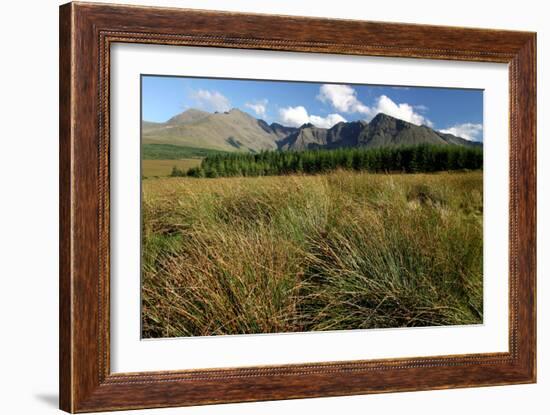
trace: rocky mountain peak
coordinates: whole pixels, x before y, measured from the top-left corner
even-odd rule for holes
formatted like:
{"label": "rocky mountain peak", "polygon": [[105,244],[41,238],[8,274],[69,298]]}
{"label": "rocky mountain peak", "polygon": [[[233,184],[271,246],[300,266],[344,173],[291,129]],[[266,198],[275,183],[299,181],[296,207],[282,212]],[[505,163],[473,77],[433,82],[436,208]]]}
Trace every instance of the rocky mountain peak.
{"label": "rocky mountain peak", "polygon": [[482,144],[473,142],[448,134],[444,134],[425,126],[419,126],[380,112],[369,122],[362,120],[347,122],[340,122],[329,128],[317,127],[309,122],[297,127],[288,127],[276,122],[269,124],[237,108],[233,108],[225,112],[210,113],[196,109],[190,109],[173,117],[165,123],[151,123],[143,122],[143,142],[182,145],[193,147],[209,148],[227,151],[258,151],[274,149],[296,151],[311,149],[327,149],[357,147],[382,147],[387,146],[428,144],[445,145],[482,146]]}

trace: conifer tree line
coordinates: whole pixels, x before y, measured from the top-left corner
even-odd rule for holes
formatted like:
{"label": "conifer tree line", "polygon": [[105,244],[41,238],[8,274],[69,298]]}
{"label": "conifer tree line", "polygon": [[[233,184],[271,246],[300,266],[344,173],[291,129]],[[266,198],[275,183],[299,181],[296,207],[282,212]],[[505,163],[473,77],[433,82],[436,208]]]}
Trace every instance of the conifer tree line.
{"label": "conifer tree line", "polygon": [[483,169],[483,148],[452,145],[432,145],[422,144],[414,146],[382,147],[378,148],[342,148],[331,150],[277,151],[266,151],[258,153],[235,153],[217,154],[204,158],[199,167],[191,168],[186,172],[174,167],[171,176],[212,177],[261,176],[296,174],[312,174],[323,173],[338,169],[374,172],[389,172],[410,173],[431,172],[455,170],[470,170]]}

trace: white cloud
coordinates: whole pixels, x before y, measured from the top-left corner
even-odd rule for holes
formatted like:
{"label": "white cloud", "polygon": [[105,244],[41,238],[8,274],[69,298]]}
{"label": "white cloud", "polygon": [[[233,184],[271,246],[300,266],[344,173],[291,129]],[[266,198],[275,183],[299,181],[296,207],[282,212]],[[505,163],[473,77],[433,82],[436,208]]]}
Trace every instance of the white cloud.
{"label": "white cloud", "polygon": [[267,99],[263,99],[257,101],[249,102],[245,103],[245,106],[255,112],[256,115],[262,117],[266,117],[266,113],[268,101]]}
{"label": "white cloud", "polygon": [[398,104],[385,95],[381,95],[377,100],[372,113],[377,114],[381,112],[396,118],[418,125],[426,125],[432,127],[433,123],[428,119],[422,115],[414,111],[414,107],[406,103],[400,103]]}
{"label": "white cloud", "polygon": [[352,87],[345,85],[324,84],[320,87],[320,91],[317,97],[320,101],[329,103],[337,110],[348,113],[360,113],[368,115],[371,115],[372,110],[367,106],[358,100],[356,91]]}
{"label": "white cloud", "polygon": [[367,120],[371,119],[377,114],[381,112],[399,119],[418,125],[424,124],[432,127],[433,123],[428,119],[419,113],[427,110],[427,107],[420,105],[414,107],[407,103],[396,103],[385,95],[381,95],[375,102],[374,106],[368,106],[362,103],[357,97],[357,93],[355,89],[347,85],[341,85],[325,84],[320,87],[320,91],[316,98],[323,102],[331,104],[336,109],[342,112],[349,113],[359,113],[364,115]]}
{"label": "white cloud", "polygon": [[[367,120],[371,120],[377,113],[384,113],[393,117],[418,125],[426,125],[433,128],[433,123],[427,118],[415,110],[415,107],[407,103],[396,103],[391,99],[385,95],[378,96],[373,107],[367,107],[357,100],[355,90],[349,86],[341,85],[323,85],[318,96],[320,100],[325,102],[329,101],[333,107],[343,112],[359,112],[363,114]],[[294,126],[299,126],[305,123],[309,122],[319,127],[325,128],[329,128],[337,123],[345,120],[340,114],[330,114],[326,117],[322,117],[314,115],[309,115],[306,109],[302,106],[284,108],[279,111],[281,120],[285,125]]]}
{"label": "white cloud", "polygon": [[438,130],[441,132],[447,134],[452,134],[470,141],[482,141],[483,126],[481,124],[467,123],[453,125],[446,129]]}
{"label": "white cloud", "polygon": [[191,92],[191,98],[194,99],[198,107],[211,111],[216,111],[220,112],[227,111],[232,108],[229,99],[217,91],[201,90],[203,89],[197,91]]}
{"label": "white cloud", "polygon": [[310,122],[314,125],[321,128],[330,128],[336,124],[340,122],[346,122],[345,118],[338,114],[330,114],[325,117],[318,116],[314,115],[310,115]]}
{"label": "white cloud", "polygon": [[421,104],[419,105],[414,105],[413,108],[419,112],[427,112],[429,108],[426,106]]}
{"label": "white cloud", "polygon": [[297,106],[295,107],[280,108],[279,112],[281,123],[288,126],[298,127],[304,124],[309,123],[321,128],[329,128],[338,123],[347,121],[340,114],[330,114],[325,117],[314,115],[309,115],[305,107],[301,106]]}
{"label": "white cloud", "polygon": [[309,122],[309,116],[305,107],[301,106],[291,107],[281,108],[279,111],[280,119],[283,125],[294,126],[299,126],[305,123]]}

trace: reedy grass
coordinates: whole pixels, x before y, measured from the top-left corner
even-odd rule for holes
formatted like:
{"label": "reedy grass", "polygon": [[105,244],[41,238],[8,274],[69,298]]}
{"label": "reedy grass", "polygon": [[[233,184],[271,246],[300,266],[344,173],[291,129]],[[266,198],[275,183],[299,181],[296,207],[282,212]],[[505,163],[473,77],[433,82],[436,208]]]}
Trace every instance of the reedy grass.
{"label": "reedy grass", "polygon": [[466,324],[480,323],[482,319],[482,172],[391,175],[338,171],[326,175],[204,179],[182,178],[152,179],[143,182],[143,240],[142,301],[143,335],[147,337],[165,337],[264,333]]}

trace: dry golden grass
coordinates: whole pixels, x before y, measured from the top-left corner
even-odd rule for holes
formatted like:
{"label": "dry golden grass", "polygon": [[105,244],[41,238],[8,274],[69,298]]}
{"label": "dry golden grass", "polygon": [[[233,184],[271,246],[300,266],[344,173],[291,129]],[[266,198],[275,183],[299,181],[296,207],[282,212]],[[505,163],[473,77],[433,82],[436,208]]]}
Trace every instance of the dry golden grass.
{"label": "dry golden grass", "polygon": [[164,337],[417,326],[481,323],[482,319],[482,172],[402,175],[372,174],[340,171],[325,175],[203,179],[183,178],[152,179],[143,181],[143,336]]}

